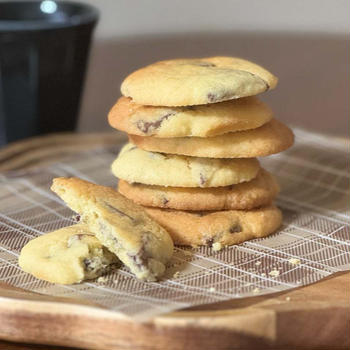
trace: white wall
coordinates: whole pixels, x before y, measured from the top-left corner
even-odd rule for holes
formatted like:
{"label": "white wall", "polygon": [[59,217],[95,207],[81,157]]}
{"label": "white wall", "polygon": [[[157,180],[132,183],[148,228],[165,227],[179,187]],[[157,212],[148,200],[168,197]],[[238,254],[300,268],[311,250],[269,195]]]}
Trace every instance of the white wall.
{"label": "white wall", "polygon": [[231,31],[235,30],[248,31],[294,31],[301,32],[306,31],[320,32],[345,33],[349,32],[350,0],[344,0],[171,0],[79,0],[92,4],[101,10],[101,21],[97,30],[97,37],[107,38],[140,35],[210,31]]}

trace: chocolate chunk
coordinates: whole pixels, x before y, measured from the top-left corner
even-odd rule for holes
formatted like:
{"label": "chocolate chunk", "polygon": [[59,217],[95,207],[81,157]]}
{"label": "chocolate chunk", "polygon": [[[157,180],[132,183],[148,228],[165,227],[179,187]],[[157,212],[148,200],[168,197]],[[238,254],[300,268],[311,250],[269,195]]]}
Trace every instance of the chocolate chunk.
{"label": "chocolate chunk", "polygon": [[214,239],[213,238],[209,238],[211,239],[207,239],[205,242],[207,246],[208,245],[209,247],[213,247],[212,246],[214,242]]}
{"label": "chocolate chunk", "polygon": [[118,209],[109,204],[110,203],[104,202],[104,204],[109,210],[118,214],[121,216],[123,216],[128,217],[131,221],[135,221],[135,219],[134,218],[130,216]]}
{"label": "chocolate chunk", "polygon": [[136,254],[132,254],[128,253],[128,255],[133,261],[133,262],[137,267],[140,270],[147,268],[148,264],[148,258],[149,256],[146,249],[147,249],[147,244],[148,246],[151,241],[151,237],[152,233],[146,231],[142,233],[142,244],[139,250]]}
{"label": "chocolate chunk", "polygon": [[162,202],[165,207],[169,201],[166,197],[163,197]]}
{"label": "chocolate chunk", "polygon": [[73,220],[77,222],[79,222],[81,218],[81,216],[79,215],[77,215],[73,217]]}
{"label": "chocolate chunk", "polygon": [[92,271],[93,269],[92,264],[92,260],[87,258],[86,257],[83,261],[84,267],[86,271]]}
{"label": "chocolate chunk", "polygon": [[218,99],[217,95],[216,95],[212,93],[208,93],[207,96],[209,102],[214,102]]}
{"label": "chocolate chunk", "polygon": [[239,224],[235,224],[233,225],[229,228],[229,232],[232,233],[237,233],[242,232],[242,229],[240,225]]}
{"label": "chocolate chunk", "polygon": [[148,244],[153,240],[151,239],[152,233],[148,231],[146,231],[142,233],[142,237],[141,239],[143,244],[143,248],[146,248]]}
{"label": "chocolate chunk", "polygon": [[264,80],[264,82],[266,86],[266,90],[269,90],[270,89],[270,85]]}
{"label": "chocolate chunk", "polygon": [[261,79],[264,83],[266,87],[266,90],[264,91],[269,90],[270,86],[268,83],[269,82],[267,82],[256,74],[249,72],[245,71],[245,72],[250,74],[256,78],[259,79]]}
{"label": "chocolate chunk", "polygon": [[200,185],[202,186],[206,183],[207,179],[205,177],[201,172],[200,175]]}
{"label": "chocolate chunk", "polygon": [[170,112],[163,116],[159,119],[153,122],[147,122],[143,120],[139,120],[136,124],[137,128],[143,132],[143,133],[147,134],[159,128],[163,122],[172,116],[176,114],[176,112]]}
{"label": "chocolate chunk", "polygon": [[207,96],[208,102],[211,103],[219,102],[225,100],[232,98],[232,96],[230,92],[228,91],[218,91],[216,94],[212,93],[208,93]]}
{"label": "chocolate chunk", "polygon": [[133,260],[133,262],[139,270],[143,270],[147,265],[147,255],[143,246],[142,246],[138,252],[137,254],[129,254],[128,252],[128,256]]}

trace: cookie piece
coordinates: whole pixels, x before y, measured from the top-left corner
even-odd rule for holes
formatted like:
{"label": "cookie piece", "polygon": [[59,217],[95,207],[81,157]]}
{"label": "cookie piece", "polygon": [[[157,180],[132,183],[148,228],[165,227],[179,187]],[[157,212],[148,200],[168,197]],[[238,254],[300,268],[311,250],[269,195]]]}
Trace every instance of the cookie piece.
{"label": "cookie piece", "polygon": [[112,171],[115,176],[130,183],[134,182],[152,185],[180,187],[207,187],[226,186],[250,180],[256,177],[259,170],[259,162],[255,159],[216,159],[192,157],[180,156],[143,151],[130,143],[123,147],[117,158],[112,164]]}
{"label": "cookie piece", "polygon": [[42,235],[32,240],[23,247],[18,262],[20,267],[26,272],[31,274],[40,279],[54,283],[65,284],[72,284],[81,282],[81,281],[95,278],[105,273],[110,265],[119,261],[115,255],[102,246],[99,240],[88,230],[87,226],[80,224],[66,227],[53,232]]}
{"label": "cookie piece", "polygon": [[130,141],[140,148],[148,151],[199,157],[222,158],[249,158],[265,156],[280,152],[292,146],[294,139],[293,133],[286,125],[274,119],[272,121],[256,129],[234,132],[208,138],[191,137],[181,138],[157,138],[150,136],[147,137],[134,135],[129,135]]}
{"label": "cookie piece", "polygon": [[183,210],[214,210],[243,209],[247,210],[265,205],[270,204],[277,195],[279,191],[279,187],[277,182],[273,176],[265,170],[261,169],[256,178],[251,181],[225,187],[203,188],[168,187],[145,185],[136,183],[131,184],[121,179],[118,184],[118,188],[119,192],[128,198],[141,205],[145,206]]}
{"label": "cookie piece", "polygon": [[140,280],[154,281],[164,273],[166,264],[171,258],[173,251],[173,243],[168,233],[148,216],[142,208],[120,194],[115,190],[109,187],[101,186],[76,178],[55,178],[51,189],[65,201],[70,208],[81,215],[81,220],[85,222],[101,243],[117,256]]}
{"label": "cookie piece", "polygon": [[157,106],[182,106],[214,103],[248,96],[252,96],[274,88],[277,84],[277,78],[259,65],[243,59],[232,57],[211,57],[207,58],[187,59],[176,59],[157,62],[134,72],[125,79],[121,86],[121,91],[124,96],[131,97],[135,103]]}
{"label": "cookie piece", "polygon": [[205,105],[186,107],[159,107],[140,105],[135,103],[129,98],[121,97],[109,112],[108,119],[111,126],[127,133],[142,136],[167,137],[184,137],[188,136],[207,137],[223,134],[229,132],[252,129],[258,128],[272,119],[272,112],[270,108],[256,97],[249,97],[218,103]]}
{"label": "cookie piece", "polygon": [[195,246],[204,245],[212,246],[214,244],[222,246],[238,244],[251,239],[265,237],[275,232],[282,225],[282,215],[280,210],[276,206],[272,205],[248,211],[238,210],[195,212],[180,211],[169,209],[145,208],[147,213],[170,233],[173,239],[175,244]]}

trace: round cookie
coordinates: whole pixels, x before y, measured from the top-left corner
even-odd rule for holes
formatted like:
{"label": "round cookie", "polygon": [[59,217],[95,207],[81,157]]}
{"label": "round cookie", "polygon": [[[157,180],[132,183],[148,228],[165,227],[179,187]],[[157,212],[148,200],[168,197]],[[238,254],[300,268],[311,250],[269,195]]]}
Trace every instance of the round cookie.
{"label": "round cookie", "polygon": [[119,180],[118,187],[119,192],[136,203],[144,206],[175,209],[180,210],[236,210],[243,209],[248,210],[270,204],[277,195],[279,191],[279,187],[277,182],[273,176],[265,170],[261,169],[256,178],[251,181],[225,187],[205,188],[170,187],[154,186],[135,183],[131,184],[123,180]]}
{"label": "round cookie", "polygon": [[204,158],[181,156],[148,152],[138,148],[134,145],[130,143],[123,147],[118,156],[111,166],[113,174],[117,177],[131,183],[136,182],[151,185],[182,187],[209,187],[226,186],[243,182],[248,181],[256,177],[259,170],[259,162],[255,159],[216,159]]}
{"label": "round cookie", "polygon": [[157,106],[181,106],[205,104],[219,102],[258,94],[273,88],[277,85],[277,78],[259,65],[243,59],[232,57],[208,57],[210,58],[187,59],[176,59],[157,62],[134,72],[125,79],[121,86],[121,91],[124,96],[131,97],[135,103]]}
{"label": "round cookie", "polygon": [[252,129],[258,128],[272,119],[272,112],[270,108],[256,97],[249,97],[218,103],[187,107],[159,107],[140,105],[135,103],[129,98],[121,97],[109,112],[108,119],[111,126],[127,133],[142,136],[167,137],[184,137],[188,136],[203,137],[207,137],[219,135],[229,132]]}
{"label": "round cookie", "polygon": [[85,225],[79,224],[66,227],[53,232],[42,235],[32,240],[23,247],[18,261],[21,268],[26,272],[31,274],[40,279],[48,281],[53,283],[68,284],[78,283],[84,280],[95,278],[103,274],[107,269],[109,265],[118,261],[117,257],[106,249]]}
{"label": "round cookie", "polygon": [[279,209],[275,205],[269,206],[247,211],[239,210],[196,212],[192,212],[180,211],[169,209],[145,208],[147,213],[170,233],[173,239],[175,244],[195,246],[204,245],[219,247],[229,245],[238,244],[251,239],[264,237],[273,233],[282,225],[282,215]]}
{"label": "round cookie", "polygon": [[197,157],[224,158],[249,158],[265,156],[280,152],[292,146],[294,139],[293,133],[286,125],[274,119],[272,121],[256,129],[229,133],[208,138],[191,137],[181,138],[157,138],[150,136],[146,136],[129,135],[129,140],[138,147],[148,151]]}
{"label": "round cookie", "polygon": [[119,258],[138,279],[149,281],[155,281],[162,275],[173,253],[173,243],[170,236],[164,229],[148,216],[141,206],[139,206],[109,187],[97,185],[78,178],[55,178],[51,189],[65,201],[71,209],[79,213],[82,221],[86,223],[90,230],[94,233],[98,240]]}

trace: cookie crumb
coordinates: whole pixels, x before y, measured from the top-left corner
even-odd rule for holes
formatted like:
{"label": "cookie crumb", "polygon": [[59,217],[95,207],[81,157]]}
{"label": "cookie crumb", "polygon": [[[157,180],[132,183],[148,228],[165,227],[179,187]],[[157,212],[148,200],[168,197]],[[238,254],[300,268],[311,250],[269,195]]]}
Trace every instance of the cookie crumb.
{"label": "cookie crumb", "polygon": [[261,276],[264,277],[267,275],[264,273],[262,273]]}
{"label": "cookie crumb", "polygon": [[97,279],[97,283],[103,283],[107,282],[108,278],[107,280],[107,277],[102,276]]}
{"label": "cookie crumb", "polygon": [[215,292],[216,290],[216,288],[212,287],[210,287],[209,290],[209,292]]}
{"label": "cookie crumb", "polygon": [[259,288],[255,288],[253,291],[254,294],[256,294],[260,293],[260,289]]}
{"label": "cookie crumb", "polygon": [[278,277],[280,273],[280,271],[278,270],[273,270],[269,272],[269,275],[272,277]]}
{"label": "cookie crumb", "polygon": [[178,271],[176,271],[173,276],[173,278],[178,278],[180,276],[180,272]]}
{"label": "cookie crumb", "polygon": [[259,266],[263,263],[261,261],[257,261],[255,264],[257,266]]}
{"label": "cookie crumb", "polygon": [[213,244],[212,247],[214,251],[219,251],[223,248],[221,243],[217,242]]}
{"label": "cookie crumb", "polygon": [[287,261],[290,261],[288,262],[294,265],[297,265],[301,263],[300,259],[295,258],[291,258]]}

